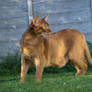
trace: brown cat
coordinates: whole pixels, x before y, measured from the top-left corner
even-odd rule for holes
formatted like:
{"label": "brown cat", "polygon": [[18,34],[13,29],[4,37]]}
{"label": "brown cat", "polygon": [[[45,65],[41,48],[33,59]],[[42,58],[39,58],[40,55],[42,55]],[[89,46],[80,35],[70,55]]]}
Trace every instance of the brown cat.
{"label": "brown cat", "polygon": [[[37,81],[41,80],[42,74],[44,67],[51,66],[56,66],[61,67],[65,66],[68,61],[74,66],[77,71],[78,76],[79,75],[83,74],[86,75],[87,71],[87,67],[88,67],[87,63],[89,62],[92,66],[92,59],[90,55],[88,47],[85,39],[84,34],[74,29],[65,29],[55,33],[50,34],[48,33],[52,31],[51,30],[48,23],[45,21],[47,17],[43,18],[45,19],[40,20],[39,17],[36,17],[32,22],[28,29],[27,30],[22,37],[20,45],[21,55],[21,81],[23,82],[25,80],[25,76],[28,70],[28,68],[30,64],[34,64],[36,68],[36,75],[35,80]],[[46,33],[50,35],[44,36],[46,37],[42,36],[42,33]]]}

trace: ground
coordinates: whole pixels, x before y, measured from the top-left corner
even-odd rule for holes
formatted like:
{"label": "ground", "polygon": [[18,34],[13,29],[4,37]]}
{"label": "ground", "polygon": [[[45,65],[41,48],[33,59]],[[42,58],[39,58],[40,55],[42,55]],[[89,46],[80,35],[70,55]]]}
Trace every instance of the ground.
{"label": "ground", "polygon": [[49,73],[49,74],[47,73],[43,74],[43,78],[42,81],[38,82],[35,82],[34,79],[35,75],[33,74],[29,74],[28,73],[27,78],[25,83],[20,83],[19,80],[19,75],[13,76],[14,75],[10,76],[12,75],[8,76],[10,75],[6,76],[0,76],[0,92],[92,92],[92,72],[89,71],[87,75],[85,76],[76,76],[74,73],[74,72],[53,73]]}

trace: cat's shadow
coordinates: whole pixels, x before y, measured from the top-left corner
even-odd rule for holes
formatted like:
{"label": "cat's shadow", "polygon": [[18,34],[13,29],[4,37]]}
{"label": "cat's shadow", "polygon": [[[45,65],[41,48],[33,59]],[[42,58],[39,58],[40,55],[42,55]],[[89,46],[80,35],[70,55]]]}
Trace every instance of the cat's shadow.
{"label": "cat's shadow", "polygon": [[13,81],[17,81],[21,78],[18,77],[16,78],[12,78],[4,80],[5,79],[0,80],[0,83]]}

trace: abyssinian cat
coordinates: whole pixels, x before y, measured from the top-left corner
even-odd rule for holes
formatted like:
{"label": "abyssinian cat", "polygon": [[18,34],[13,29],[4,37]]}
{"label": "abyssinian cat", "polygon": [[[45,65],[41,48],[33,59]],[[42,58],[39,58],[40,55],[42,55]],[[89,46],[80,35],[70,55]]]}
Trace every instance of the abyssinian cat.
{"label": "abyssinian cat", "polygon": [[[66,29],[53,33],[51,33],[51,30],[49,24],[46,22],[47,16],[42,19],[40,19],[37,15],[32,21],[32,22],[26,31],[23,35],[21,40],[20,42],[21,60],[21,81],[23,82],[25,81],[25,77],[28,70],[29,65],[34,64],[36,68],[36,73],[35,80],[37,81],[41,80],[43,69],[44,71],[44,67],[52,66],[56,66],[61,67],[65,66],[67,62],[69,62],[74,66],[76,70],[78,75],[84,74],[85,75],[86,75],[88,66],[88,61],[92,66],[92,59],[90,55],[89,51],[85,38],[84,34],[75,29]],[[42,33],[47,34],[47,36],[43,36]]]}

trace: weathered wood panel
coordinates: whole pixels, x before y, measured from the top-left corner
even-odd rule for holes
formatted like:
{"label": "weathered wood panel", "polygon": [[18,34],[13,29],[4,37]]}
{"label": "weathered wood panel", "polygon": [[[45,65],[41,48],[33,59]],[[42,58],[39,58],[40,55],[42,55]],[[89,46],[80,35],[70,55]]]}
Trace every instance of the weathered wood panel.
{"label": "weathered wood panel", "polygon": [[[79,9],[84,8],[82,9],[90,8],[90,0],[62,0],[64,1],[60,0],[41,0],[42,1],[44,2],[41,2],[37,0],[32,0],[36,2],[33,2],[34,8],[34,12],[37,12],[35,11],[40,12],[38,11],[43,12],[50,12],[48,13],[53,12],[66,12],[68,9],[68,11],[72,9],[76,10]],[[38,1],[40,3],[37,3]]]}
{"label": "weathered wood panel", "polygon": [[13,53],[17,51],[18,48],[19,50],[19,42],[22,34],[26,29],[28,25],[28,11],[27,4],[27,0],[0,0],[0,56],[4,56],[8,54],[6,53]]}
{"label": "weathered wood panel", "polygon": [[[48,22],[51,24],[62,23],[66,23],[77,22],[81,22],[90,21],[91,16],[90,11],[92,9],[88,8],[87,9],[83,10],[85,9],[81,9],[73,10],[75,9],[67,10],[66,8],[66,12],[61,11],[63,12],[59,11],[61,12],[57,11],[59,12],[53,12],[53,11],[49,13],[50,12],[42,12],[44,11],[36,12],[35,11],[34,16],[39,15],[41,17],[48,15],[49,17]],[[64,8],[64,10],[65,10],[65,9]]]}
{"label": "weathered wood panel", "polygon": [[[44,9],[44,10],[48,9],[53,10],[61,10],[66,8],[67,9],[71,9],[71,8],[75,9],[80,8],[86,8],[90,7],[90,0],[32,0],[33,2],[33,4],[37,5],[33,8],[37,7],[37,11],[38,9]],[[40,8],[40,7],[41,7],[42,8]],[[35,10],[36,10],[36,9],[35,8]]]}
{"label": "weathered wood panel", "polygon": [[28,19],[32,20],[34,14],[34,17],[38,15],[39,16],[42,18],[47,15],[49,16],[48,21],[50,25],[53,32],[55,32],[62,29],[69,28],[74,28],[79,30],[85,34],[87,40],[92,42],[92,21],[92,11],[90,7],[91,3],[90,0],[0,0],[0,56],[4,56],[8,54],[6,53],[13,53],[17,51],[18,48],[19,50],[19,42],[22,34],[26,29],[28,25],[29,22]]}
{"label": "weathered wood panel", "polygon": [[9,53],[13,54],[17,52],[18,50],[19,52],[19,42],[17,41],[12,41],[10,42],[0,42],[0,57],[7,56]]}
{"label": "weathered wood panel", "polygon": [[[14,18],[8,19],[9,18],[5,19],[7,18],[0,20],[0,29],[14,29],[14,30],[17,28],[21,28],[27,26],[27,22],[25,20],[29,19],[25,16],[23,17],[18,18]],[[2,33],[2,30],[1,31]],[[7,33],[7,30],[6,31]],[[17,31],[18,30],[16,30],[16,31]]]}
{"label": "weathered wood panel", "polygon": [[87,40],[92,42],[92,34],[91,29],[92,31],[92,27],[91,18],[92,20],[91,13],[91,7],[90,0],[38,0],[40,1],[36,0],[33,0],[33,4],[34,8],[33,6],[34,12],[34,16],[38,16],[37,15],[41,17],[41,18],[47,15],[49,16],[48,21],[48,22],[50,25],[53,32],[55,32],[62,29],[69,28],[77,29],[84,33],[86,36],[86,38]]}
{"label": "weathered wood panel", "polygon": [[[23,25],[19,28],[14,28],[12,29],[10,28],[6,30],[2,30],[0,34],[0,41],[12,41],[15,40],[13,41],[18,40],[19,41],[21,36],[26,29],[27,28],[23,27]],[[24,24],[24,26],[25,26],[25,25]],[[17,31],[16,32],[16,30],[17,30]]]}

